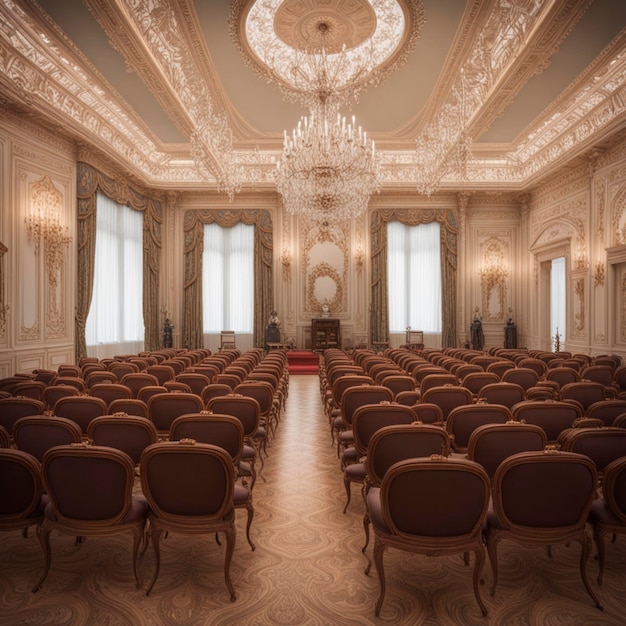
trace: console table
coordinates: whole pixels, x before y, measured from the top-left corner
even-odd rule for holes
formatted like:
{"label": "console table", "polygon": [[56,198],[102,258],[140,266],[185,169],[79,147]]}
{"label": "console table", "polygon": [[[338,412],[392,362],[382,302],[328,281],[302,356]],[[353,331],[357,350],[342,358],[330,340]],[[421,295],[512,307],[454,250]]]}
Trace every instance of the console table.
{"label": "console table", "polygon": [[311,322],[311,336],[312,350],[323,350],[329,348],[341,348],[341,337],[340,320],[337,318],[313,318]]}

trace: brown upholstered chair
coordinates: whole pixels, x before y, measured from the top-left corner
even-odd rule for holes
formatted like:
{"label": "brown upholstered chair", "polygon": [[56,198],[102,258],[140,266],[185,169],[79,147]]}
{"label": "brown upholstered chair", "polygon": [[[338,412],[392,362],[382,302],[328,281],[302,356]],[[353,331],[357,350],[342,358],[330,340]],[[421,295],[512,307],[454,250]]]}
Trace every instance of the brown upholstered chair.
{"label": "brown upholstered chair", "polygon": [[85,381],[81,377],[65,376],[58,376],[53,380],[52,385],[67,385],[75,387],[82,394],[87,393],[87,386]]}
{"label": "brown upholstered chair", "polygon": [[62,364],[57,367],[58,376],[82,377],[82,371],[81,367],[76,365],[70,364]]}
{"label": "brown upholstered chair", "polygon": [[214,382],[210,384],[202,390],[201,397],[206,407],[208,405],[210,400],[214,397],[226,396],[232,393],[232,388],[228,385]]}
{"label": "brown upholstered chair", "polygon": [[230,577],[230,567],[235,546],[235,520],[233,499],[235,480],[232,457],[222,448],[208,444],[185,442],[164,442],[151,445],[143,452],[140,469],[142,489],[149,504],[150,535],[155,552],[156,564],[154,573],[146,591],[147,596],[151,591],[160,571],[160,538],[163,532],[190,534],[226,533],[226,548],[224,568],[225,581],[232,601],[237,598]]}
{"label": "brown upholstered chair", "polygon": [[212,382],[206,375],[195,372],[184,371],[176,376],[175,381],[187,384],[192,393],[201,396],[203,389]]}
{"label": "brown upholstered chair", "polygon": [[23,398],[12,397],[0,399],[0,425],[4,426],[8,433],[12,435],[14,424],[21,417],[33,415],[40,415],[44,413],[45,406],[43,401],[30,398]]}
{"label": "brown upholstered chair", "polygon": [[522,359],[517,363],[518,368],[531,369],[535,371],[539,379],[544,379],[547,369],[546,362],[539,358],[531,357],[526,358]]}
{"label": "brown upholstered chair", "polygon": [[41,466],[37,459],[25,451],[9,448],[0,448],[0,531],[24,530],[24,534],[30,526],[41,524],[47,499],[43,494],[43,489],[41,479]]}
{"label": "brown upholstered chair", "polygon": [[597,481],[597,473],[592,460],[583,455],[567,452],[551,451],[541,452],[522,452],[511,456],[504,460],[497,469],[492,482],[493,510],[489,512],[485,534],[493,575],[491,594],[494,595],[498,579],[497,547],[501,539],[507,539],[521,544],[551,546],[560,543],[579,542],[581,546],[580,573],[586,589],[598,608],[602,608],[588,581],[586,568],[590,549],[591,539],[586,529],[586,523],[595,494]]}
{"label": "brown upholstered chair", "polygon": [[[509,370],[503,373],[501,380],[504,382],[509,382],[518,384],[526,391],[531,388],[536,386],[540,379],[542,378],[535,369],[528,367],[517,367]],[[543,364],[540,360],[539,362]]]}
{"label": "brown upholstered chair", "polygon": [[130,388],[123,384],[119,383],[104,383],[97,383],[90,387],[89,395],[103,399],[107,405],[107,408],[114,400],[121,399],[130,399],[134,397]]}
{"label": "brown upholstered chair", "polygon": [[578,370],[570,367],[559,366],[561,367],[551,368],[546,372],[546,380],[557,382],[560,388],[567,384],[580,381],[580,375]]}
{"label": "brown upholstered chair", "polygon": [[526,395],[523,387],[515,383],[507,382],[500,382],[486,385],[480,391],[477,397],[478,402],[482,401],[491,404],[500,404],[511,408],[516,404],[525,400]]}
{"label": "brown upholstered chair", "polygon": [[594,403],[587,408],[586,415],[588,417],[601,419],[605,426],[611,426],[613,423],[616,417],[626,412],[626,399],[608,399]]}
{"label": "brown upholstered chair", "polygon": [[[431,424],[421,424],[416,422],[411,424],[399,423],[383,426],[373,432],[369,440],[365,462],[365,476],[363,490],[363,495],[366,500],[370,489],[379,489],[386,472],[396,463],[410,458],[429,457],[434,454],[448,456],[450,451],[450,442],[446,431],[439,427]],[[369,516],[367,506],[363,519],[365,542],[361,551],[365,552],[369,543]]]}
{"label": "brown upholstered chair", "polygon": [[170,390],[163,385],[149,385],[143,387],[139,389],[137,395],[137,399],[141,400],[147,404],[150,398],[154,395],[162,393],[166,393]]}
{"label": "brown upholstered chair", "polygon": [[420,382],[419,387],[422,397],[431,388],[447,385],[458,385],[460,380],[453,374],[446,372],[444,373],[433,373],[423,377]]}
{"label": "brown upholstered chair", "polygon": [[129,456],[123,452],[107,447],[80,445],[52,447],[45,453],[42,464],[43,485],[49,498],[39,536],[45,559],[44,571],[32,591],[37,591],[46,579],[51,563],[50,535],[53,530],[78,537],[89,536],[106,536],[128,533],[133,534],[133,569],[137,587],[139,583],[137,572],[137,558],[144,531],[148,505],[143,497],[133,497],[134,465]]}
{"label": "brown upholstered chair", "polygon": [[607,465],[618,458],[626,455],[626,429],[610,427],[602,428],[573,428],[568,431],[561,441],[561,450],[583,454],[591,458],[595,465],[600,479],[602,479],[603,473]]}
{"label": "brown upholstered chair", "polygon": [[422,395],[421,402],[435,404],[440,407],[442,414],[442,418],[445,423],[451,410],[458,406],[472,404],[473,400],[473,395],[468,389],[462,386],[444,385],[446,386],[434,387],[429,389]]}
{"label": "brown upholstered chair", "polygon": [[480,391],[485,385],[500,382],[500,377],[494,372],[480,371],[482,372],[471,372],[465,375],[461,380],[461,384],[472,392],[473,396],[476,397]]}
{"label": "brown upholstered chair", "polygon": [[204,409],[204,405],[201,398],[195,394],[182,392],[168,393],[153,395],[148,401],[148,412],[149,418],[155,425],[160,436],[163,437],[168,437],[172,422],[177,417],[189,413],[198,413]]}
{"label": "brown upholstered chair", "polygon": [[108,408],[108,413],[112,415],[120,413],[145,418],[149,417],[147,404],[142,400],[131,398],[129,399],[118,399],[111,402]]}
{"label": "brown upholstered chair", "polygon": [[98,417],[91,421],[88,427],[88,436],[95,446],[108,446],[125,452],[132,460],[135,466],[139,465],[142,452],[149,445],[158,441],[158,433],[153,423],[144,417],[133,415],[106,415]]}
{"label": "brown upholstered chair", "polygon": [[605,534],[626,534],[626,455],[609,463],[604,469],[602,496],[592,503],[589,519],[593,529],[593,536],[598,552],[598,560],[599,568],[597,581],[600,586],[603,579],[605,560]]}
{"label": "brown upholstered chair", "polygon": [[382,427],[394,424],[410,424],[417,420],[411,407],[405,405],[391,404],[386,401],[382,403],[361,405],[354,410],[353,423],[354,445],[352,449],[348,449],[343,453],[350,456],[350,462],[345,461],[342,457],[342,464],[346,494],[346,503],[342,512],[346,512],[351,500],[351,483],[363,484],[366,476],[366,470],[365,459],[367,455],[369,442],[373,434]]}
{"label": "brown upholstered chair", "polygon": [[583,368],[580,373],[581,380],[587,380],[600,383],[606,387],[612,387],[614,380],[614,367],[607,365],[599,365],[595,364],[593,365],[589,365]]}
{"label": "brown upholstered chair", "polygon": [[[367,506],[375,537],[374,555],[380,590],[374,613],[379,616],[385,595],[386,588],[383,562],[384,552],[388,547],[431,556],[474,552],[473,588],[476,599],[482,613],[486,616],[487,610],[480,596],[480,576],[485,560],[485,553],[482,535],[482,528],[486,517],[489,500],[489,479],[484,469],[476,463],[463,459],[452,459],[435,455],[430,458],[409,459],[396,463],[386,472],[379,490],[370,489],[367,498]],[[371,562],[367,565],[366,574],[370,571]]]}
{"label": "brown upholstered chair", "polygon": [[[236,479],[241,472],[244,440],[244,433],[242,423],[235,417],[228,415],[197,413],[178,417],[172,424],[169,437],[170,441],[180,441],[184,439],[191,439],[197,442],[218,446],[226,451],[232,458]],[[254,509],[252,501],[252,490],[245,485],[235,482],[233,500],[235,508],[245,508],[247,512],[246,534],[247,540],[252,550],[256,550],[250,536],[250,530],[254,514]]]}
{"label": "brown upholstered chair", "polygon": [[254,398],[237,394],[230,394],[223,396],[217,396],[210,399],[207,405],[207,410],[212,413],[229,415],[235,417],[241,422],[244,433],[244,443],[242,455],[242,461],[249,464],[252,478],[251,489],[253,488],[257,478],[256,463],[257,458],[261,461],[260,473],[265,465],[261,451],[267,446],[267,429],[261,423],[261,410],[258,401]]}
{"label": "brown upholstered chair", "polygon": [[470,436],[467,448],[467,458],[475,461],[484,467],[491,479],[501,462],[506,458],[519,452],[544,450],[548,440],[544,431],[540,426],[513,421],[509,421],[504,424],[485,424],[476,428]]}
{"label": "brown upholstered chair", "polygon": [[457,407],[451,410],[448,416],[445,427],[450,439],[453,450],[460,453],[466,452],[468,447],[470,437],[474,430],[485,424],[504,424],[508,421],[512,420],[512,415],[510,409],[504,405],[492,404],[471,404]]}
{"label": "brown upholstered chair", "polygon": [[398,394],[405,392],[417,392],[416,387],[416,382],[414,378],[408,375],[399,373],[395,373],[387,376],[381,379],[380,384],[390,389],[394,395],[394,399],[397,399]]}
{"label": "brown upholstered chair", "polygon": [[271,384],[263,381],[244,381],[236,386],[232,392],[238,394],[256,399],[260,407],[261,422],[265,427],[267,431],[266,441],[264,445],[264,451],[266,451],[267,438],[275,431],[278,423],[280,408],[280,399],[276,397],[274,389]]}
{"label": "brown upholstered chair", "polygon": [[513,361],[503,360],[493,363],[489,364],[486,369],[487,372],[497,373],[501,380],[505,372],[516,367],[516,365]]}
{"label": "brown upholstered chair", "polygon": [[133,363],[126,361],[115,361],[109,365],[108,369],[112,372],[117,376],[119,383],[122,379],[126,374],[139,372],[139,366]]}
{"label": "brown upholstered chair", "polygon": [[85,374],[85,381],[88,388],[91,389],[94,385],[104,383],[119,383],[119,380],[115,373],[108,370],[95,370]]}
{"label": "brown upholstered chair", "polygon": [[126,373],[119,382],[130,389],[132,393],[132,397],[137,398],[139,397],[138,393],[143,387],[152,386],[157,386],[159,383],[157,377],[144,371],[137,372]]}
{"label": "brown upholstered chair", "polygon": [[14,425],[13,435],[16,448],[29,453],[41,462],[46,451],[52,447],[59,445],[68,445],[82,442],[82,432],[80,426],[74,421],[66,418],[43,415],[38,416],[29,416],[20,418]]}
{"label": "brown upholstered chair", "polygon": [[47,386],[43,381],[30,380],[16,384],[13,389],[13,395],[16,397],[24,397],[42,400],[43,392]]}
{"label": "brown upholstered chair", "polygon": [[163,385],[166,381],[173,380],[176,374],[174,369],[168,365],[164,365],[161,363],[157,365],[147,366],[146,372],[153,375],[157,378],[159,385]]}
{"label": "brown upholstered chair", "polygon": [[173,392],[192,393],[191,387],[185,383],[174,380],[164,381],[163,386],[169,392]]}
{"label": "brown upholstered chair", "polygon": [[607,398],[606,393],[606,388],[602,383],[580,380],[582,381],[566,384],[560,388],[559,399],[563,401],[575,401],[581,404],[584,410],[588,409],[593,403],[605,400]]}
{"label": "brown upholstered chair", "polygon": [[91,420],[96,417],[108,414],[108,408],[107,404],[103,399],[89,396],[70,396],[58,400],[55,405],[54,412],[56,416],[68,418],[76,422],[81,428],[83,435],[87,435],[88,426]]}
{"label": "brown upholstered chair", "polygon": [[538,425],[545,431],[548,444],[555,444],[558,440],[561,433],[567,429],[573,427],[575,421],[583,416],[582,408],[576,403],[553,401],[524,401],[513,407],[512,411],[514,419],[525,423]]}
{"label": "brown upholstered chair", "polygon": [[42,399],[47,410],[54,410],[55,403],[61,398],[71,396],[79,396],[81,393],[75,386],[62,384],[58,385],[52,384],[45,389],[42,395]]}

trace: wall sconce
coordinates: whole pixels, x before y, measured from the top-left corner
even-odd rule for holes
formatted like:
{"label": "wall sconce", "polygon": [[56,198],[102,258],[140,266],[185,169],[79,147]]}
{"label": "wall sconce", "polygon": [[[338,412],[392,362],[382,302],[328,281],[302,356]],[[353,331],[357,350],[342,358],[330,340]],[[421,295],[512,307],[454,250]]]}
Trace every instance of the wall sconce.
{"label": "wall sconce", "polygon": [[362,271],[364,264],[364,253],[361,247],[359,246],[356,251],[355,254],[355,260],[356,268],[359,273]]}
{"label": "wall sconce", "polygon": [[59,272],[63,263],[63,249],[69,246],[71,240],[68,227],[61,224],[60,216],[62,205],[62,197],[48,176],[44,177],[32,186],[31,200],[28,212],[25,218],[25,225],[28,238],[34,245],[36,255],[40,250],[40,243],[43,238],[44,246],[45,261],[48,271],[49,285],[56,286]]}
{"label": "wall sconce", "polygon": [[292,258],[289,249],[285,247],[283,251],[280,259],[283,267],[283,276],[285,280],[289,280],[290,276],[291,262]]}

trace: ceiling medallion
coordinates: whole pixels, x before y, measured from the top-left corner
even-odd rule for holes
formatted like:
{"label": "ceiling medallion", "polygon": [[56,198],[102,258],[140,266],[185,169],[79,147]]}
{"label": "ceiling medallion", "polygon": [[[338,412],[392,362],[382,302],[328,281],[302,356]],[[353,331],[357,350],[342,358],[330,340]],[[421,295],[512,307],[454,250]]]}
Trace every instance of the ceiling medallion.
{"label": "ceiling medallion", "polygon": [[333,73],[336,93],[343,93],[341,105],[354,105],[363,90],[382,84],[388,75],[406,64],[408,56],[414,47],[425,20],[422,0],[232,0],[229,22],[230,34],[242,54],[245,63],[270,84],[279,88],[288,101],[311,107],[310,94],[317,88],[312,82],[317,78],[301,71],[303,58],[321,54],[322,47],[327,57],[324,61]]}

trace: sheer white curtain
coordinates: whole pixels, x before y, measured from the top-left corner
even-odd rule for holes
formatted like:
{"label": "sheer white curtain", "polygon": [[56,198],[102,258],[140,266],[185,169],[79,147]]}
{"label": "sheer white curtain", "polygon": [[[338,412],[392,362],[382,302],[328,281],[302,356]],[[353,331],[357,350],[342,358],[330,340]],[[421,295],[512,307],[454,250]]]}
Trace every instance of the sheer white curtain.
{"label": "sheer white curtain", "polygon": [[86,339],[88,355],[102,358],[124,353],[135,353],[144,349],[143,290],[143,213],[117,203],[102,194],[97,194],[96,240],[93,294],[86,325]]}
{"label": "sheer white curtain", "polygon": [[428,347],[440,347],[442,320],[441,281],[440,226],[439,222],[409,226],[393,220],[387,226],[388,291],[389,313],[390,347],[396,347],[405,341],[407,327],[424,331],[424,344]]}
{"label": "sheer white curtain", "polygon": [[213,223],[204,226],[204,247],[202,263],[203,323],[204,342],[206,347],[214,351],[219,349],[219,333],[223,330],[234,330],[236,334],[236,343],[238,348],[245,350],[253,347],[254,303],[254,226],[240,223],[232,227],[225,228]]}
{"label": "sheer white curtain", "polygon": [[566,272],[565,257],[559,257],[551,260],[550,287],[550,321],[551,343],[553,349],[557,331],[560,337],[560,349],[565,350],[566,326]]}

